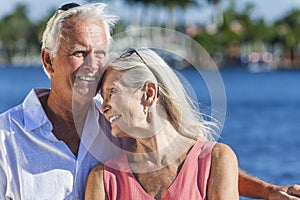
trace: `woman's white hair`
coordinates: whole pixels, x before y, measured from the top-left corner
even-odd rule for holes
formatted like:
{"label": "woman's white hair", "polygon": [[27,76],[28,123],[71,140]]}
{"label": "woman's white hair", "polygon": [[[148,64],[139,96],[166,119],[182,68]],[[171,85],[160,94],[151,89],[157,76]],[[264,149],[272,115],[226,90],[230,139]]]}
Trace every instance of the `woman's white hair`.
{"label": "woman's white hair", "polygon": [[158,85],[159,96],[158,102],[165,110],[168,119],[174,128],[181,134],[187,137],[203,141],[216,141],[219,136],[218,129],[219,131],[218,123],[212,118],[206,119],[208,116],[200,112],[198,108],[198,102],[195,102],[188,94],[179,78],[160,56],[150,49],[139,49],[138,52],[126,57],[120,57],[111,62],[108,67],[118,71],[126,72],[122,78],[127,83],[121,83],[132,89],[137,89],[142,87],[148,80],[155,81]]}
{"label": "woman's white hair", "polygon": [[103,24],[109,44],[113,41],[110,32],[112,27],[114,26],[118,19],[118,17],[114,15],[110,15],[105,12],[107,5],[103,3],[89,3],[72,8],[68,10],[64,10],[58,9],[55,13],[49,20],[45,30],[42,37],[42,49],[47,49],[54,56],[56,56],[60,43],[64,26],[71,22],[70,18],[74,19],[75,18],[79,20],[84,20],[90,18],[98,20]]}

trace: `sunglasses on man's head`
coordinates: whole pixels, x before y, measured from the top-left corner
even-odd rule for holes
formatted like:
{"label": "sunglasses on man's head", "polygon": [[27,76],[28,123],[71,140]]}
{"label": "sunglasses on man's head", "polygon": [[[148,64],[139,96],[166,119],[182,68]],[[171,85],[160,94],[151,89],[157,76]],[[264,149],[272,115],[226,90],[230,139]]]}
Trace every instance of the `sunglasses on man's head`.
{"label": "sunglasses on man's head", "polygon": [[69,4],[65,4],[61,6],[61,7],[56,10],[59,10],[66,11],[75,7],[77,7],[81,5],[77,3],[67,3]]}

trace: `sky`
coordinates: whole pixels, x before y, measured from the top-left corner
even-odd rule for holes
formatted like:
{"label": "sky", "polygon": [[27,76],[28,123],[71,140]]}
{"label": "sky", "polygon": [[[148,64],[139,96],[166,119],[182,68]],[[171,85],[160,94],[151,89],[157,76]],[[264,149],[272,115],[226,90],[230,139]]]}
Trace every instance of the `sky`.
{"label": "sky", "polygon": [[[252,18],[258,17],[262,17],[267,22],[272,22],[277,19],[283,16],[287,13],[294,8],[300,8],[300,0],[235,0],[238,6],[242,7],[249,2],[254,3],[255,7]],[[37,21],[42,18],[47,16],[48,12],[52,9],[57,8],[66,3],[73,0],[48,0],[44,1],[36,0],[2,0],[0,8],[0,18],[12,12],[16,5],[16,4],[21,3],[28,5],[29,16],[33,21]],[[199,8],[195,9],[190,9],[185,13],[185,17],[186,21],[197,22],[201,23],[209,19],[211,11],[208,7],[202,6],[199,12]],[[106,2],[113,13],[126,18],[132,17],[132,9],[122,3],[122,0],[104,0],[105,4]],[[144,10],[136,10],[137,14],[142,14]],[[229,0],[223,0],[223,2],[229,2]],[[226,7],[226,4],[224,3],[223,7]],[[80,2],[83,0],[76,0]]]}

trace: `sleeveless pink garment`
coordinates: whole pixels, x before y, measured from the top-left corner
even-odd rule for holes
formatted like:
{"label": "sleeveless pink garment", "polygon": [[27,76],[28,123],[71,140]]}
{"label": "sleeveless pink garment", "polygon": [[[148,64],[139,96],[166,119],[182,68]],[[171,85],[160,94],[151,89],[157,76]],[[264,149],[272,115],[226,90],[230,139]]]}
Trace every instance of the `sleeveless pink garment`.
{"label": "sleeveless pink garment", "polygon": [[[192,148],[188,154],[178,175],[165,194],[161,199],[164,200],[206,200],[206,193],[211,164],[211,150],[215,143],[205,143],[198,141]],[[105,188],[110,200],[154,200],[148,193],[146,193],[134,176],[129,167],[126,154],[116,160],[107,161],[104,170],[104,176]],[[120,171],[116,169],[125,169],[125,171]]]}

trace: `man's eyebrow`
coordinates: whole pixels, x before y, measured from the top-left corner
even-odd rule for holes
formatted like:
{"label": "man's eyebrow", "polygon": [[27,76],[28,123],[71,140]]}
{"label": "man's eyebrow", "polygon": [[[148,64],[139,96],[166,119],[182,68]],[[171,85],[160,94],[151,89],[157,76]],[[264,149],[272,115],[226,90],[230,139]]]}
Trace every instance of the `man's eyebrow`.
{"label": "man's eyebrow", "polygon": [[88,48],[84,45],[76,43],[77,44],[72,44],[67,47],[68,50],[72,51],[83,50],[87,50]]}
{"label": "man's eyebrow", "polygon": [[108,50],[108,46],[106,45],[100,45],[94,48],[96,52],[97,51],[102,51],[107,52]]}

